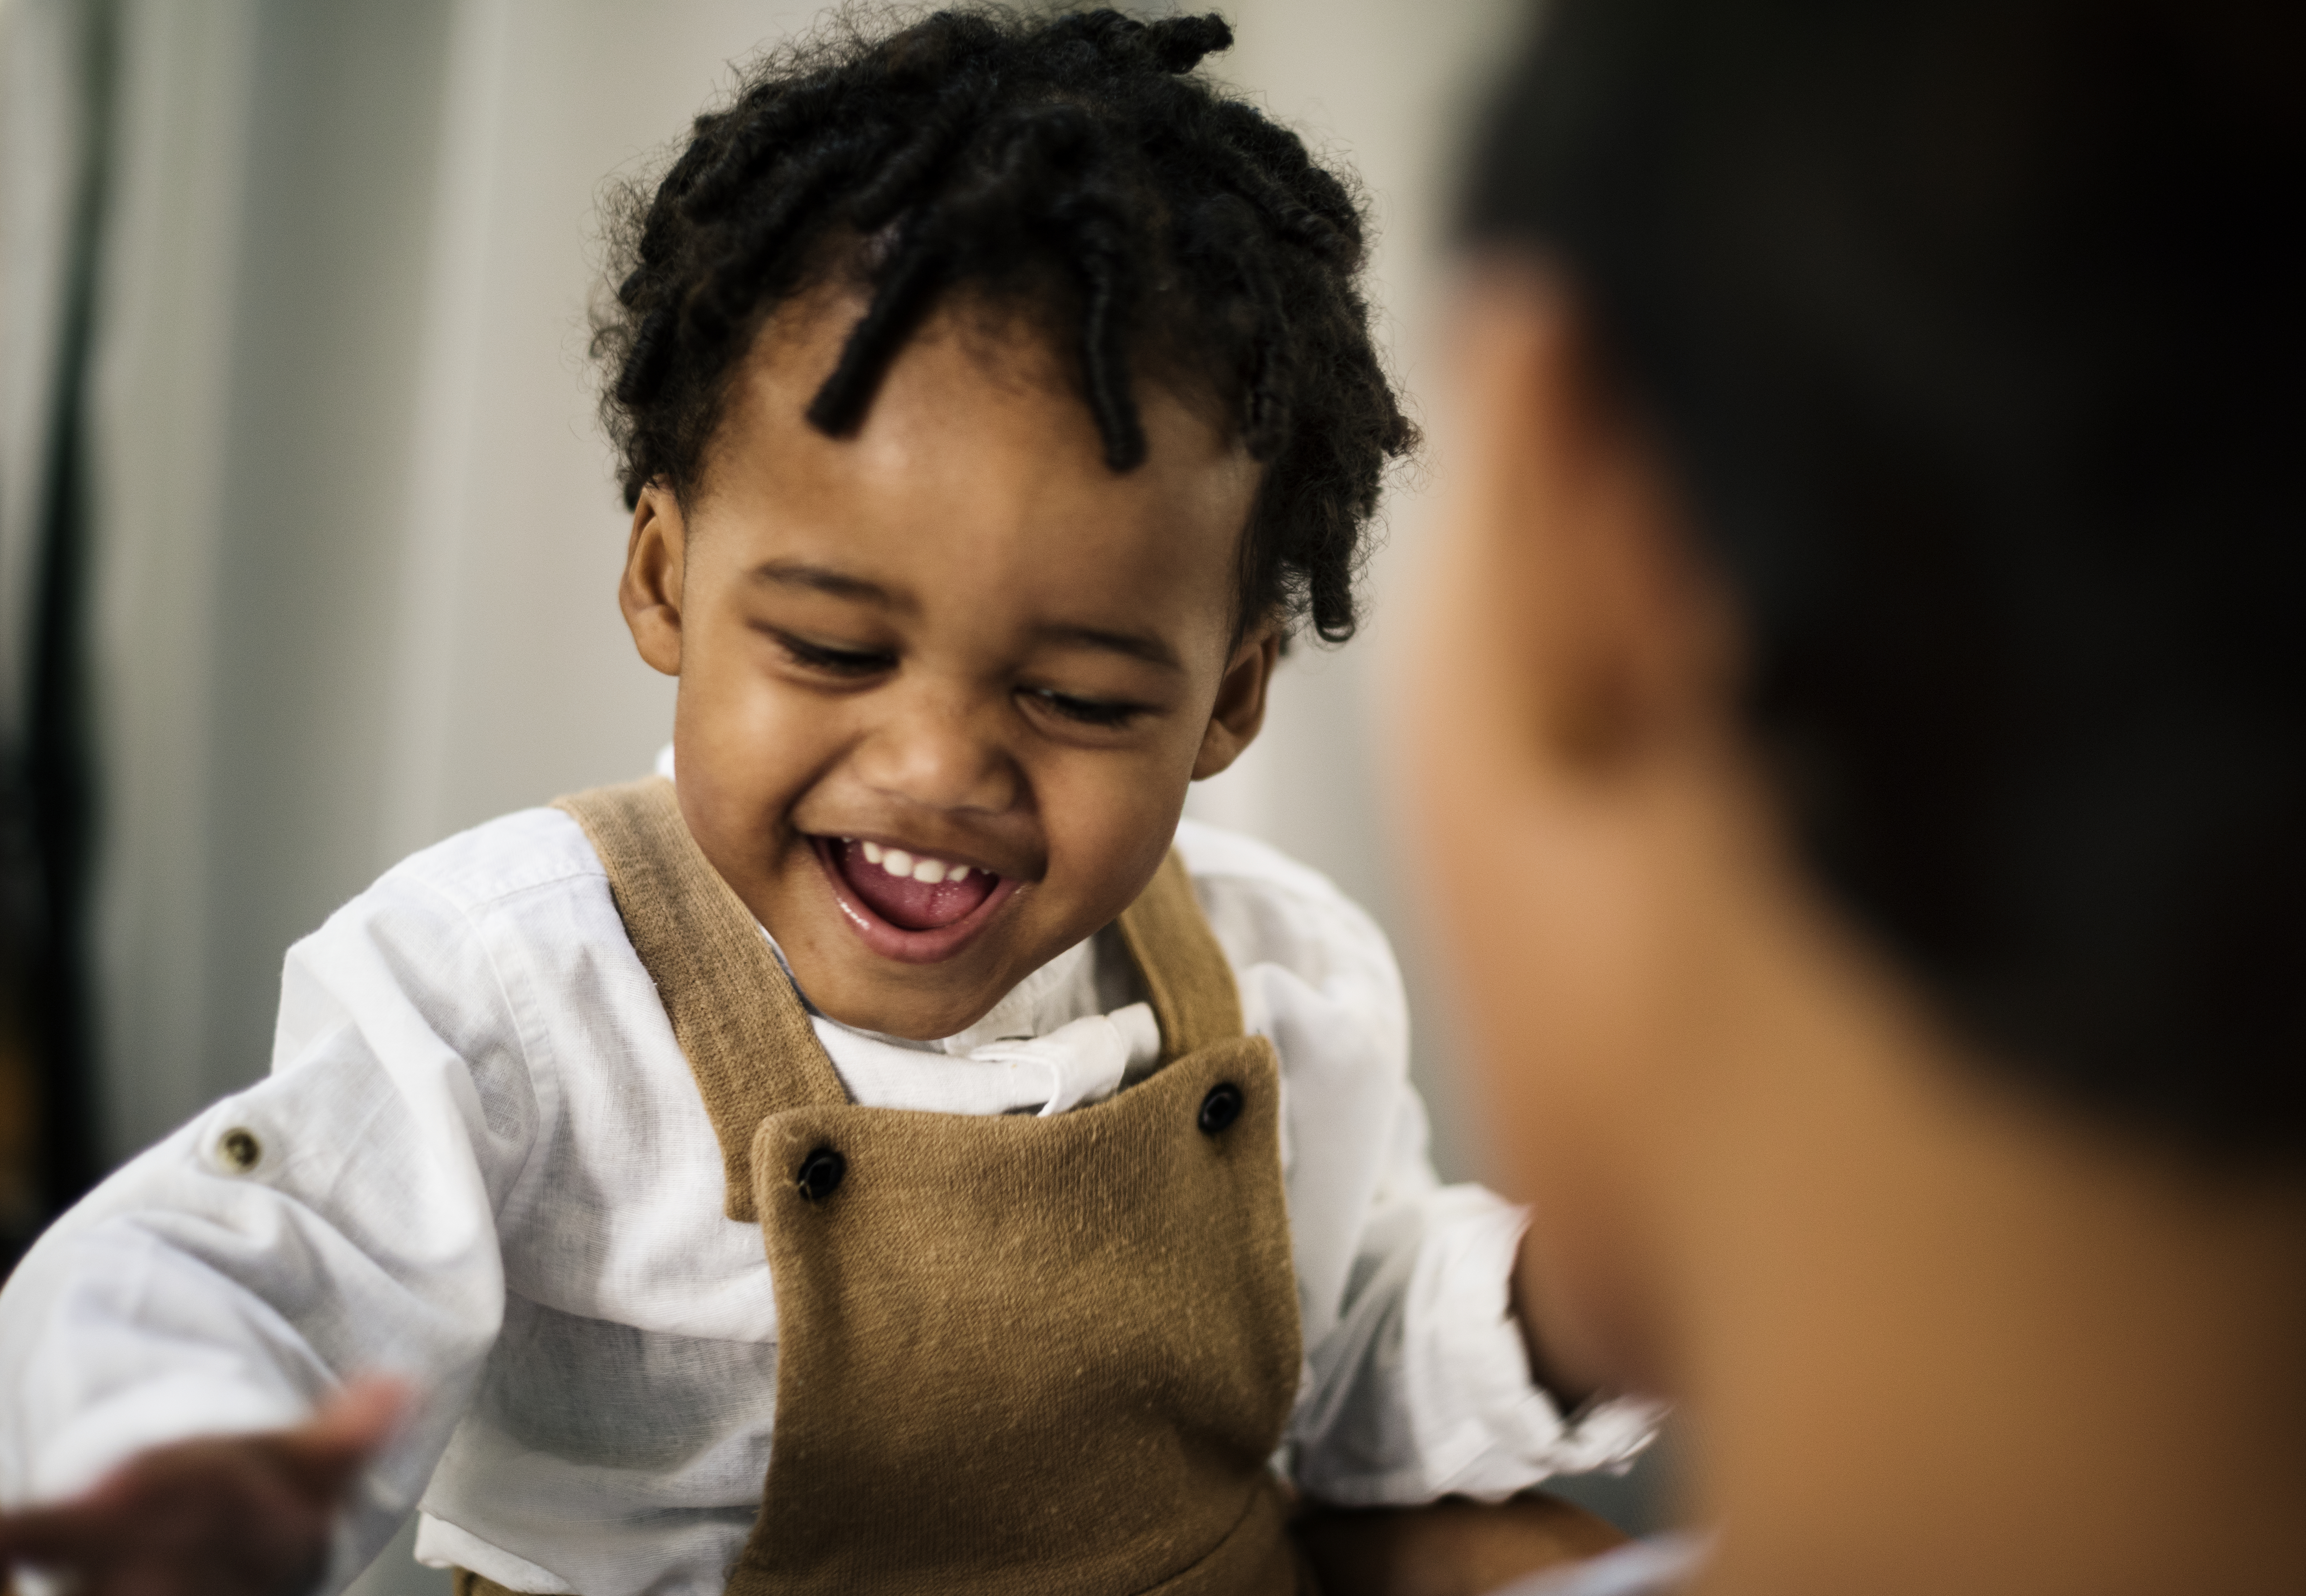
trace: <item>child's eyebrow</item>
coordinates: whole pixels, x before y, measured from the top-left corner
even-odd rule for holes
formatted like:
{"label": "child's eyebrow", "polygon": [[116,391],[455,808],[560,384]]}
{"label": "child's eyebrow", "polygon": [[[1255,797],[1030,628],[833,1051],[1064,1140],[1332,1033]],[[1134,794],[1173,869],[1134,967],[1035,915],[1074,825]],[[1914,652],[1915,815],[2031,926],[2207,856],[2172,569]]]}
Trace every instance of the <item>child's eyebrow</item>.
{"label": "child's eyebrow", "polygon": [[806,589],[866,602],[892,610],[908,607],[896,595],[876,583],[830,568],[791,559],[778,559],[764,563],[751,571],[752,579]]}
{"label": "child's eyebrow", "polygon": [[1038,628],[1038,635],[1042,641],[1063,646],[1081,647],[1121,654],[1174,671],[1183,668],[1175,652],[1166,642],[1155,636],[1112,631],[1090,627],[1055,626]]}
{"label": "child's eyebrow", "polygon": [[[779,559],[758,565],[749,574],[753,580],[818,592],[891,610],[904,610],[912,607],[906,599],[876,583],[833,568],[797,559]],[[1036,639],[1045,644],[1116,653],[1173,671],[1183,669],[1174,648],[1157,636],[1077,625],[1050,625],[1035,628]]]}

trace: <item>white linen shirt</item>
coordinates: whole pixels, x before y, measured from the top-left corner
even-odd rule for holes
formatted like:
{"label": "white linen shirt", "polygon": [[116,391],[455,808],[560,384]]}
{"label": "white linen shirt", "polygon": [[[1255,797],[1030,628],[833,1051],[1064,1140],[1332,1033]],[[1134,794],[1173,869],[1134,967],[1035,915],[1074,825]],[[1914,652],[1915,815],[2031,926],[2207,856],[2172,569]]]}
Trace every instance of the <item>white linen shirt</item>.
{"label": "white linen shirt", "polygon": [[[517,1591],[694,1596],[720,1592],[756,1516],[773,1435],[776,1310],[759,1229],[723,1216],[723,1163],[710,1120],[653,987],[623,930],[601,863],[569,816],[539,808],[493,821],[405,860],[288,952],[270,1077],[215,1106],[117,1173],[42,1238],[0,1296],[0,1500],[12,1506],[76,1493],[139,1448],[196,1435],[294,1425],[350,1373],[397,1373],[422,1394],[412,1419],[363,1475],[343,1517],[328,1591],[350,1582],[423,1498],[418,1557],[467,1567]],[[1398,973],[1382,934],[1323,878],[1250,840],[1187,823],[1176,841],[1238,983],[1247,1028],[1273,1041],[1281,1066],[1285,1183],[1307,1354],[1288,1449],[1302,1486],[1342,1504],[1409,1503],[1451,1492],[1497,1498],[1558,1472],[1621,1464],[1647,1438],[1650,1410],[1616,1404],[1565,1424],[1530,1379],[1506,1295],[1522,1214],[1475,1186],[1441,1187],[1428,1162],[1423,1110],[1406,1077],[1407,1025]],[[1107,934],[1054,960],[966,1035],[940,1045],[901,1044],[813,1018],[839,1072],[858,1100],[941,1109],[933,1056],[1049,1030],[1130,1002],[1134,975]]]}

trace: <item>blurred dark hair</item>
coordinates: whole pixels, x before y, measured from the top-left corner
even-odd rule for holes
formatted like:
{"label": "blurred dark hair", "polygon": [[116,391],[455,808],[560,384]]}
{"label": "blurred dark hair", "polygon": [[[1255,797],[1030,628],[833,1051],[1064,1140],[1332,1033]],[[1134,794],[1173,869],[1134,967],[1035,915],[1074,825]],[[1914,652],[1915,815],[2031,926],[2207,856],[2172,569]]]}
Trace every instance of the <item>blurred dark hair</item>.
{"label": "blurred dark hair", "polygon": [[1136,367],[1208,390],[1264,474],[1241,552],[1240,622],[1307,620],[1322,638],[1342,642],[1357,626],[1355,583],[1388,463],[1415,443],[1372,343],[1362,285],[1367,232],[1357,196],[1289,131],[1191,72],[1233,37],[1220,17],[1181,15],[1143,23],[1110,10],[1037,14],[977,4],[903,21],[857,7],[745,68],[732,103],[698,117],[692,140],[660,181],[632,185],[612,208],[612,296],[596,319],[594,350],[607,370],[602,416],[619,453],[628,506],[654,480],[685,498],[698,485],[732,374],[773,308],[824,279],[854,276],[867,304],[807,414],[815,427],[839,437],[861,426],[888,364],[939,299],[961,289],[1035,316],[1069,357],[1114,471],[1132,470],[1146,453],[1132,384]]}
{"label": "blurred dark hair", "polygon": [[1781,766],[1798,833],[1823,877],[2010,1065],[2074,1099],[2219,1154],[2306,1152],[2306,624],[2302,624],[2302,7],[2199,0],[1557,0],[1494,108],[1462,214],[1469,243],[1536,246],[1570,274],[1618,375],[1659,431],[1715,559],[1740,597],[1751,644],[1750,717]]}

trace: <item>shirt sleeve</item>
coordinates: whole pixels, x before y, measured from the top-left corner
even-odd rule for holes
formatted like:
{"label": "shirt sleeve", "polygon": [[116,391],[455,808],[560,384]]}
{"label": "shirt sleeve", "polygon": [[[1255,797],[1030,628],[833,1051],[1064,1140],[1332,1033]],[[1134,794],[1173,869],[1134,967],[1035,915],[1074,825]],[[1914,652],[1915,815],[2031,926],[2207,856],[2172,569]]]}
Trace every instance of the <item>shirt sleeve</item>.
{"label": "shirt sleeve", "polygon": [[535,1142],[539,1105],[507,994],[472,917],[419,882],[388,876],[288,954],[273,1074],[214,1106],[108,1179],[37,1243],[0,1296],[0,1501],[12,1506],[73,1495],[141,1449],[200,1435],[255,1431],[299,1423],[346,1378],[376,1372],[405,1379],[417,1398],[410,1419],[359,1482],[340,1525],[329,1590],[363,1568],[413,1507],[470,1395],[503,1316],[504,1285],[495,1218]]}
{"label": "shirt sleeve", "polygon": [[1409,1026],[1399,970],[1381,930],[1324,879],[1248,840],[1194,826],[1179,835],[1212,926],[1235,967],[1247,1028],[1273,1040],[1284,1076],[1283,1149],[1307,1365],[1289,1434],[1294,1475],[1309,1495],[1344,1506],[1409,1505],[1453,1494],[1499,1500],[1558,1473],[1624,1468],[1650,1440],[1662,1410],[1652,1403],[1618,1399],[1565,1418],[1533,1378],[1507,1292],[1525,1213],[1477,1185],[1442,1185],[1431,1165],[1425,1109],[1408,1076]]}
{"label": "shirt sleeve", "polygon": [[1354,1278],[1334,1329],[1308,1353],[1313,1380],[1293,1426],[1300,1482],[1320,1499],[1347,1506],[1404,1505],[1451,1495],[1499,1501],[1556,1474],[1624,1469],[1653,1438],[1662,1407],[1632,1398],[1607,1399],[1566,1417],[1531,1377],[1522,1332],[1508,1306],[1508,1284],[1525,1213],[1477,1185],[1436,1187],[1377,1209],[1357,1242]]}

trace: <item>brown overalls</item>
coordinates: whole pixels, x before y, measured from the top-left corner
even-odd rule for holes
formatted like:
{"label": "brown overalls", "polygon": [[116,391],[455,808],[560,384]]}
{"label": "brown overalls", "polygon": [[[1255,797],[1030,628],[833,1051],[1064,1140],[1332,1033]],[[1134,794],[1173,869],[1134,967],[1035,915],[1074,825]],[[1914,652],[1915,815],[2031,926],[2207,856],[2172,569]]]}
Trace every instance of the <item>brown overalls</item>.
{"label": "brown overalls", "polygon": [[[773,1455],[758,1520],[726,1587],[732,1596],[859,1592],[1292,1596],[1301,1584],[1280,1490],[1268,1471],[1297,1388],[1302,1347],[1278,1147],[1278,1073],[1270,1044],[1244,1035],[1233,977],[1174,855],[1117,926],[1157,1017],[1164,1048],[1157,1073],[1105,1102],[1055,1116],[961,1116],[851,1105],[766,938],[692,841],[668,781],[653,780],[562,798],[604,862],[617,906],[694,1072],[725,1157],[728,1216],[761,1225],[773,1282],[780,1343]],[[460,1573],[458,1596],[493,1596],[501,1587]]]}

